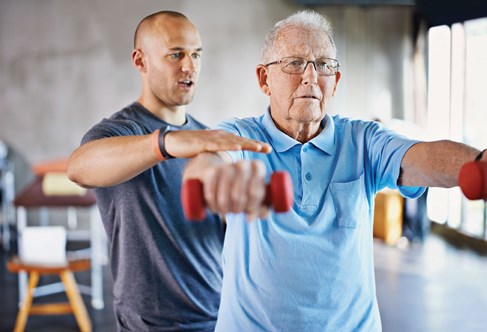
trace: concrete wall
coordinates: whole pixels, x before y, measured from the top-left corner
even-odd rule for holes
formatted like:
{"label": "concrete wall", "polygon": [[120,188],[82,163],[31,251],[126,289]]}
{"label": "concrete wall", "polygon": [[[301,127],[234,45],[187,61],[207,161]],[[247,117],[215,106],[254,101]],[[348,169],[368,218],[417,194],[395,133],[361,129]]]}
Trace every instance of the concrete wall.
{"label": "concrete wall", "polygon": [[[140,88],[138,75],[131,65],[130,56],[134,29],[141,18],[154,11],[169,9],[183,12],[200,28],[204,49],[202,72],[194,102],[189,107],[190,113],[211,126],[228,117],[241,117],[261,114],[267,105],[267,99],[258,88],[255,76],[255,65],[259,63],[263,38],[273,24],[301,7],[288,0],[136,0],[84,0],[0,0],[0,137],[32,163],[66,156],[77,147],[82,136],[94,123],[120,109],[138,97]],[[408,116],[411,112],[411,42],[410,37],[411,9],[402,7],[367,8],[335,6],[316,9],[329,17],[335,27],[335,37],[343,74],[331,112],[364,119]]]}

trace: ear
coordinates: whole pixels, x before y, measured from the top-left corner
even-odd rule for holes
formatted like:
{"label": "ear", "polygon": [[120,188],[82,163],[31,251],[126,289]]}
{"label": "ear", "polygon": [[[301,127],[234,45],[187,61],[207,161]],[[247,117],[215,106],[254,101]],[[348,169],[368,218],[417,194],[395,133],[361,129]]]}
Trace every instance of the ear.
{"label": "ear", "polygon": [[336,89],[339,81],[341,77],[341,73],[339,70],[335,75],[335,83],[332,95],[333,96],[335,95]]}
{"label": "ear", "polygon": [[132,52],[132,63],[135,68],[139,71],[141,72],[145,72],[147,68],[146,67],[146,63],[144,54],[142,50],[140,49],[134,49]]}
{"label": "ear", "polygon": [[267,82],[268,77],[267,72],[268,68],[266,66],[262,65],[258,65],[256,69],[256,71],[259,87],[263,93],[269,96],[270,96],[270,89]]}

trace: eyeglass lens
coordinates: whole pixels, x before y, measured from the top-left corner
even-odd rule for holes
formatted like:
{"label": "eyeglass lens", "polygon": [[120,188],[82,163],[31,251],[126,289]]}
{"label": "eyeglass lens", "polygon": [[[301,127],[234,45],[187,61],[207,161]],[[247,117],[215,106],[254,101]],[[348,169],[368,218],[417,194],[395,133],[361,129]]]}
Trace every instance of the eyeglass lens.
{"label": "eyeglass lens", "polygon": [[308,64],[309,63],[313,64],[314,68],[318,73],[320,75],[330,76],[335,75],[338,69],[338,61],[333,59],[325,58],[320,58],[313,61],[309,61],[303,58],[293,57],[286,57],[281,60],[281,67],[284,72],[294,74],[301,74],[305,71]]}

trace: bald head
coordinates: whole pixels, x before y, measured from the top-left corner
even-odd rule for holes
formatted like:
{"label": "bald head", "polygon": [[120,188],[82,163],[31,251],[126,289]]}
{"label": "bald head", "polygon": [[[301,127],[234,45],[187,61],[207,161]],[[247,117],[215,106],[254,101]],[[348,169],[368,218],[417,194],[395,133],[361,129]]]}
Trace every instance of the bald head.
{"label": "bald head", "polygon": [[162,24],[167,20],[180,20],[188,22],[186,23],[191,23],[188,18],[184,15],[178,12],[172,11],[161,11],[152,14],[148,16],[141,20],[136,29],[134,36],[134,49],[141,48],[144,38],[153,34],[158,28]]}
{"label": "bald head", "polygon": [[[179,123],[184,122],[184,106],[192,100],[200,70],[202,47],[199,32],[193,23],[185,16],[179,13],[170,11],[161,11],[146,17],[139,24],[134,35],[134,49],[132,53],[132,63],[139,72],[142,80],[142,93],[138,101],[142,105],[162,118],[168,114],[179,114],[180,118],[170,123]],[[169,113],[162,111],[170,109]]]}

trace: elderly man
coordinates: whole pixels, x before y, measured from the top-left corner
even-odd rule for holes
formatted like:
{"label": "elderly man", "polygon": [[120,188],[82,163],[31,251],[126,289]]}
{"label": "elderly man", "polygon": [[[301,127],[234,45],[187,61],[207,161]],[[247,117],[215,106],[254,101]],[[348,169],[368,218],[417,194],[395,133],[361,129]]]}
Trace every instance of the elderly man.
{"label": "elderly man", "polygon": [[202,124],[186,113],[186,105],[192,101],[200,69],[201,41],[198,30],[185,16],[177,12],[163,11],[144,18],[137,27],[132,60],[141,77],[142,91],[138,100],[95,126],[83,137],[82,144],[71,156],[68,169],[70,179],[85,187],[94,187],[99,207],[110,245],[110,262],[114,285],[114,309],[119,331],[214,331],[222,282],[221,257],[224,233],[220,217],[213,215],[208,216],[206,226],[187,222],[183,215],[179,196],[182,174],[187,158],[204,151],[246,149],[268,152],[269,146],[221,131],[207,131]]}
{"label": "elderly man", "polygon": [[[327,105],[335,94],[341,75],[329,24],[320,14],[303,10],[277,23],[266,38],[262,64],[257,66],[259,88],[269,97],[270,106],[263,116],[224,122],[220,127],[238,135],[268,142],[274,150],[268,155],[244,151],[202,154],[191,161],[185,172],[185,179],[196,178],[203,182],[205,199],[211,211],[227,213],[227,230],[223,254],[224,277],[221,303],[215,331],[381,331],[381,324],[375,292],[372,229],[374,196],[383,187],[396,188],[407,197],[416,197],[424,191],[423,186],[455,187],[458,171],[463,163],[474,159],[480,153],[476,149],[450,141],[424,143],[401,137],[375,122],[355,121],[327,114]],[[262,203],[265,193],[265,178],[276,170],[286,170],[292,177],[295,201],[291,212],[285,214],[269,213]]]}

